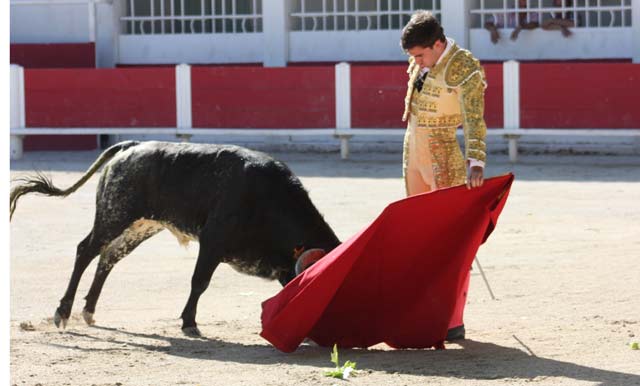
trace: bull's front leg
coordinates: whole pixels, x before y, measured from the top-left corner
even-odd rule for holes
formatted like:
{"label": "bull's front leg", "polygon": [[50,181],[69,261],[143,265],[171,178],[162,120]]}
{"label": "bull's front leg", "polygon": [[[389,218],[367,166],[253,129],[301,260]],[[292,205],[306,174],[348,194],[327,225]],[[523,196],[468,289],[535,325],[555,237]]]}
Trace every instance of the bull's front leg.
{"label": "bull's front leg", "polygon": [[200,248],[196,265],[191,282],[191,290],[189,298],[181,316],[183,320],[182,330],[186,335],[195,336],[202,336],[197,326],[196,321],[197,304],[200,297],[208,287],[213,273],[219,264],[221,260],[219,253],[215,248],[210,247],[210,242],[201,239],[200,244]]}

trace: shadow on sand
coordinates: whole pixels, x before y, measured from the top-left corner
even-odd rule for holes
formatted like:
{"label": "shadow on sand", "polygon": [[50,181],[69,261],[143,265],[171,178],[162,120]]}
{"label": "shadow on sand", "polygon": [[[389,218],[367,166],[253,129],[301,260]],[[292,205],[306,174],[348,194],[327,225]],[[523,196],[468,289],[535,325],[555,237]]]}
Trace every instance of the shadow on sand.
{"label": "shadow on sand", "polygon": [[[460,343],[461,349],[439,350],[390,350],[368,349],[341,349],[341,357],[357,362],[360,370],[370,370],[421,376],[453,377],[464,380],[510,379],[519,380],[527,380],[539,377],[561,377],[607,385],[623,385],[640,384],[640,375],[611,371],[540,357],[515,348],[505,347],[491,343],[466,340]],[[94,326],[93,328],[114,333],[121,336],[120,340],[111,336],[108,340],[90,333],[67,332],[67,334],[87,339],[129,346],[148,351],[164,353],[168,355],[200,360],[207,360],[266,365],[286,363],[323,368],[329,368],[329,348],[304,344],[291,354],[281,353],[271,346],[256,344],[243,344],[206,338],[171,337],[127,331],[120,329]],[[56,345],[69,349],[82,350],[88,352],[106,350],[103,348],[79,348],[74,342],[68,345]],[[137,338],[157,340],[159,344],[147,344],[131,342],[130,338]],[[461,361],[466,365],[460,366]]]}

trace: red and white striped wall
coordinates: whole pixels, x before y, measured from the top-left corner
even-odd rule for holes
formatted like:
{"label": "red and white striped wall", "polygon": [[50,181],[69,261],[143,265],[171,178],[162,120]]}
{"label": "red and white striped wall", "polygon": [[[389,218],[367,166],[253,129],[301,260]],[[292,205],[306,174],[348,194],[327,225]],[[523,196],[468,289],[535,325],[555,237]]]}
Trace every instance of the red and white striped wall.
{"label": "red and white striped wall", "polygon": [[[97,147],[96,134],[165,134],[186,135],[201,134],[218,135],[263,133],[268,135],[315,134],[339,135],[347,141],[350,136],[369,133],[401,135],[404,125],[401,121],[407,78],[405,64],[340,64],[334,65],[300,65],[281,68],[267,68],[260,66],[198,66],[142,67],[107,69],[26,69],[13,65],[11,69],[11,115],[12,157],[20,157],[22,150],[67,149],[91,149]],[[484,64],[487,80],[485,118],[491,134],[512,136],[544,129],[551,135],[561,129],[576,133],[580,130],[598,129],[607,135],[637,135],[640,127],[640,64],[614,62],[594,63],[522,63],[510,62]]]}

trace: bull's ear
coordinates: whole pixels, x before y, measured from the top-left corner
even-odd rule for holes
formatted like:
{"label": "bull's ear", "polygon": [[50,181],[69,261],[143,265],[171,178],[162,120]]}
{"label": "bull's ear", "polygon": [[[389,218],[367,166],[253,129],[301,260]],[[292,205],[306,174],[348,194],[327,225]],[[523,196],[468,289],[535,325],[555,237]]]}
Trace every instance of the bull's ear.
{"label": "bull's ear", "polygon": [[297,260],[295,267],[295,274],[298,275],[300,274],[309,267],[326,255],[326,253],[323,249],[319,249],[310,249],[304,252]]}

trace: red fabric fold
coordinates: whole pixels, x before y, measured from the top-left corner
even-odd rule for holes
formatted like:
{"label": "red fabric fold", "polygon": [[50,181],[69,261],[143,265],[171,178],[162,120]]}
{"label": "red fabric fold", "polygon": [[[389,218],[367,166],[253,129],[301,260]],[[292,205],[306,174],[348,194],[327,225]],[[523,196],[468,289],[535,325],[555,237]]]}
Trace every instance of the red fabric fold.
{"label": "red fabric fold", "polygon": [[367,347],[383,342],[394,348],[425,348],[442,346],[455,305],[457,290],[469,269],[479,247],[491,233],[504,206],[514,177],[509,175],[487,179],[482,187],[469,190],[463,185],[410,197],[390,204],[370,225],[335,249],[284,287],[281,292],[263,303],[261,335],[281,351],[293,352],[307,336],[320,345],[330,347],[335,343],[340,347]]}

